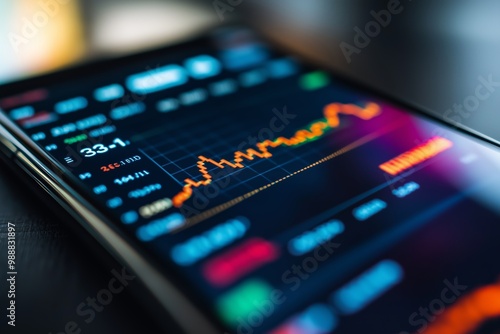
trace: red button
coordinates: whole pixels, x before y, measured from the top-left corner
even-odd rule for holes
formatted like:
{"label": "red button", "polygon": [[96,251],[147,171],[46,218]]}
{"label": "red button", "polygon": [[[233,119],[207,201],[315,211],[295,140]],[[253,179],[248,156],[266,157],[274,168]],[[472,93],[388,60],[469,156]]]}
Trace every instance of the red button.
{"label": "red button", "polygon": [[278,248],[271,242],[258,238],[253,238],[217,257],[209,261],[204,265],[203,272],[206,279],[215,286],[225,286],[230,284],[242,277],[267,263],[274,261],[278,256]]}

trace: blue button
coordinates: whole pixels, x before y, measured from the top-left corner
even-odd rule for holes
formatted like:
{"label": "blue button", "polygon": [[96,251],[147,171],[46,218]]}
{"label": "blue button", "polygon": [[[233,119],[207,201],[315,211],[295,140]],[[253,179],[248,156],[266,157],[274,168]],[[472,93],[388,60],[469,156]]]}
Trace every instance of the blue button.
{"label": "blue button", "polygon": [[249,44],[251,45],[246,45],[227,50],[221,51],[221,57],[223,60],[225,67],[230,70],[239,70],[252,67],[263,63],[269,56],[267,50],[261,46],[256,44]]}
{"label": "blue button", "polygon": [[339,310],[344,314],[353,314],[361,310],[378,298],[391,288],[400,282],[403,278],[403,270],[399,264],[392,260],[383,260],[344,286],[332,295],[332,300]]}
{"label": "blue button", "polygon": [[103,87],[99,88],[94,91],[94,97],[97,101],[104,102],[110,101],[113,100],[118,99],[124,96],[124,89],[121,85],[117,84],[113,84]]}
{"label": "blue button", "polygon": [[173,111],[178,109],[179,105],[179,101],[177,99],[173,98],[166,98],[168,99],[161,100],[158,102],[156,106],[158,111],[164,113]]}
{"label": "blue button", "polygon": [[215,76],[221,73],[221,65],[219,61],[213,57],[206,55],[199,55],[201,56],[194,57],[186,60],[184,64],[187,70],[191,76],[195,79],[203,79]]}
{"label": "blue button", "polygon": [[138,221],[138,217],[139,219],[137,212],[133,211],[131,211],[124,213],[121,217],[121,221],[125,224],[132,224]]}
{"label": "blue button", "polygon": [[239,77],[240,82],[243,87],[249,87],[258,85],[263,83],[267,80],[267,76],[266,72],[262,69],[256,69],[254,70],[248,71],[241,74]]}
{"label": "blue button", "polygon": [[138,103],[133,103],[115,108],[110,113],[110,117],[114,120],[119,120],[134,116],[143,113],[146,109],[144,104],[141,102],[136,102]]}
{"label": "blue button", "polygon": [[18,120],[34,116],[35,112],[34,108],[30,106],[27,106],[23,107],[11,110],[9,114],[10,114],[10,117],[14,120]]}
{"label": "blue button", "polygon": [[268,68],[270,76],[274,78],[282,78],[294,75],[298,72],[298,68],[296,62],[289,58],[282,58],[284,59],[279,59],[268,62]]}
{"label": "blue button", "polygon": [[338,319],[332,311],[330,307],[324,304],[315,304],[309,308],[300,315],[296,321],[298,327],[302,329],[306,333],[330,333],[336,328],[338,323]]}
{"label": "blue button", "polygon": [[75,112],[79,110],[81,110],[87,107],[88,103],[87,99],[83,97],[76,97],[71,99],[59,102],[55,105],[55,111],[59,114],[65,114]]}
{"label": "blue button", "polygon": [[353,215],[357,220],[362,221],[366,220],[371,217],[378,213],[387,207],[387,203],[382,200],[378,199],[374,199],[358,207],[353,210]]}
{"label": "blue button", "polygon": [[182,85],[188,81],[188,77],[185,69],[178,65],[170,65],[154,69],[141,73],[133,75],[127,78],[126,83],[127,88],[131,91],[140,94],[146,94],[155,92]]}
{"label": "blue button", "polygon": [[231,79],[224,79],[226,80],[219,81],[212,84],[211,84],[209,88],[212,95],[215,96],[222,96],[227,95],[233,93],[237,90],[237,83],[235,80]]}
{"label": "blue button", "polygon": [[136,233],[138,238],[142,241],[148,242],[161,236],[169,233],[178,228],[182,227],[185,223],[185,218],[181,214],[177,213],[173,213],[163,218],[153,221],[146,225],[139,227]]}
{"label": "blue button", "polygon": [[107,201],[107,205],[108,207],[113,209],[118,207],[122,205],[123,204],[123,200],[119,197],[115,197]]}

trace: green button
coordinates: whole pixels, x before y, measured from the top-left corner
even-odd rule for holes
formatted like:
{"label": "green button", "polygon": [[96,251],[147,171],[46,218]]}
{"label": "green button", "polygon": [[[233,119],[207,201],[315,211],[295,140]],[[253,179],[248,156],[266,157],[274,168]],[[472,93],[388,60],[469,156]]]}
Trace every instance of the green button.
{"label": "green button", "polygon": [[318,71],[306,74],[301,77],[299,83],[301,87],[305,90],[315,90],[323,87],[329,84],[330,80],[328,74],[322,71]]}
{"label": "green button", "polygon": [[217,303],[217,308],[223,320],[230,325],[236,325],[239,317],[246,319],[251,312],[257,309],[262,302],[271,299],[272,288],[265,282],[258,280],[250,280],[241,284],[221,297]]}

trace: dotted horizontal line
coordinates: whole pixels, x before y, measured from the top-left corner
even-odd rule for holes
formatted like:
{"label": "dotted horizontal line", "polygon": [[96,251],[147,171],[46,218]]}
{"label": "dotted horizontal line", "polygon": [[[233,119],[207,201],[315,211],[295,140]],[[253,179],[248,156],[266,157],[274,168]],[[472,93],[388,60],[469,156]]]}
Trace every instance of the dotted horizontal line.
{"label": "dotted horizontal line", "polygon": [[228,209],[255,195],[260,192],[269,188],[281,182],[307,170],[349,152],[356,148],[361,146],[374,139],[381,136],[396,127],[398,125],[393,125],[375,133],[370,134],[357,140],[337,151],[311,164],[288,175],[261,187],[220,205],[199,214],[187,220],[185,224],[178,229],[173,231],[174,234],[191,227]]}

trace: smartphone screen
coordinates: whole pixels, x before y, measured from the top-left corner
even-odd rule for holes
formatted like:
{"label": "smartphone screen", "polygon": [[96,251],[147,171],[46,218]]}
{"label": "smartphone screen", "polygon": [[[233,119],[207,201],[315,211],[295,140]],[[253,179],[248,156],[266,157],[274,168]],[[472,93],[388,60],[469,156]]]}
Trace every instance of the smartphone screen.
{"label": "smartphone screen", "polygon": [[238,333],[422,333],[487,333],[500,327],[500,264],[497,257],[500,252],[500,155],[498,149],[383,98],[346,83],[327,72],[302,64],[298,59],[272,50],[246,29],[225,28],[207,37],[165,50],[63,76],[56,76],[21,93],[0,98],[0,107],[42,150],[58,163],[57,172],[72,182],[73,188],[113,221],[114,227],[131,237],[154,264],[175,277],[181,291],[226,331]]}

